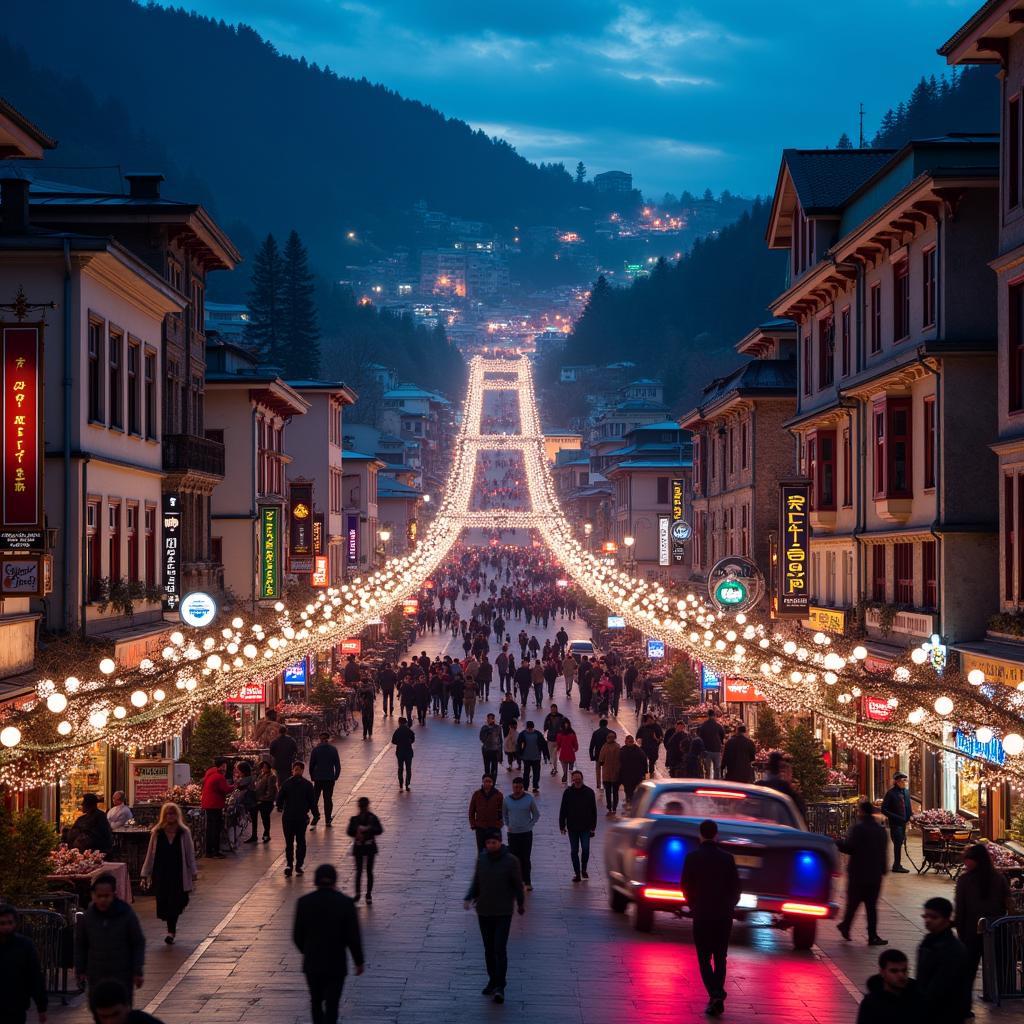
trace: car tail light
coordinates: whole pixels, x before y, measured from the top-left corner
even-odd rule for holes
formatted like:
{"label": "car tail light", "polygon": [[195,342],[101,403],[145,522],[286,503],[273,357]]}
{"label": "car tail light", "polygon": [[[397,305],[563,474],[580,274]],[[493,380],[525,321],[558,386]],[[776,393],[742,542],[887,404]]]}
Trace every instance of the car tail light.
{"label": "car tail light", "polygon": [[829,913],[829,908],[821,905],[792,902],[784,902],[781,909],[783,913],[787,913],[815,917],[826,917]]}
{"label": "car tail light", "polygon": [[678,902],[686,902],[686,898],[683,892],[677,889],[672,889],[652,887],[644,887],[642,893],[645,898],[660,900],[670,900]]}
{"label": "car tail light", "polygon": [[739,800],[746,799],[746,794],[742,792],[730,791],[714,789],[697,789],[694,795],[709,797]]}

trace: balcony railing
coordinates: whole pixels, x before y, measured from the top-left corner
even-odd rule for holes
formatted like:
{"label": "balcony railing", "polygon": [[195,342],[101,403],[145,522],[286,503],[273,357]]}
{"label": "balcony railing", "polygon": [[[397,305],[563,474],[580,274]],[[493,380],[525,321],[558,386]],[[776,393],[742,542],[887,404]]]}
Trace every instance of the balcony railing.
{"label": "balcony railing", "polygon": [[225,447],[223,443],[199,436],[186,434],[165,434],[163,440],[163,467],[165,471],[178,472],[194,471],[221,477],[225,476]]}

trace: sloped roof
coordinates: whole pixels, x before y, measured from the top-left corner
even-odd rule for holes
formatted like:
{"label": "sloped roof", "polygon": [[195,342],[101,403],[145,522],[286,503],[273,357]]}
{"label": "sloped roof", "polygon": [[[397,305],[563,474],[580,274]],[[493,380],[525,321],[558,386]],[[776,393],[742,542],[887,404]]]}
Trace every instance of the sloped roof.
{"label": "sloped roof", "polygon": [[417,498],[421,496],[422,492],[390,477],[384,476],[378,476],[378,498]]}
{"label": "sloped roof", "polygon": [[851,195],[891,158],[895,151],[890,149],[845,149],[811,150],[787,149],[783,151],[783,161],[788,170],[802,208],[806,216],[839,210]]}

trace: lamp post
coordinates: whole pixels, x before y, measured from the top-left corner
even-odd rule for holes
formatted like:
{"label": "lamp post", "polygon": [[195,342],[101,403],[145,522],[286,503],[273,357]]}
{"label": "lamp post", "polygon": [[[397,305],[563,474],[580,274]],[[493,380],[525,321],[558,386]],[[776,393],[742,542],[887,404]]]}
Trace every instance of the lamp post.
{"label": "lamp post", "polygon": [[634,548],[636,537],[630,534],[625,536],[623,539],[623,543],[627,550],[628,558],[628,562],[631,572],[635,563],[635,553]]}
{"label": "lamp post", "polygon": [[387,544],[391,537],[391,531],[387,528],[378,529],[378,536],[381,542],[381,546],[379,552],[383,561],[386,561],[387,555]]}
{"label": "lamp post", "polygon": [[585,532],[587,552],[590,552],[591,548],[591,537],[593,526],[591,522],[587,521],[583,524],[584,534]]}

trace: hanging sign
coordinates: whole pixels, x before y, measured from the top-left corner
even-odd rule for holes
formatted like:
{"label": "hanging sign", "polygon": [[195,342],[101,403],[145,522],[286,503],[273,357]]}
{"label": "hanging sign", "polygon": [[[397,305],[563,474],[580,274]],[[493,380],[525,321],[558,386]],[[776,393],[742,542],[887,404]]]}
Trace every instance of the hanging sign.
{"label": "hanging sign", "polygon": [[180,605],[179,614],[183,623],[198,628],[210,625],[216,617],[218,609],[217,603],[211,595],[202,592],[194,591],[183,596]]}
{"label": "hanging sign", "polygon": [[404,615],[417,615],[419,608],[419,601],[415,598],[411,598],[403,601],[402,607]]}
{"label": "hanging sign", "polygon": [[895,713],[895,708],[890,705],[887,698],[868,695],[863,695],[861,699],[861,714],[864,719],[877,722],[889,722]]}
{"label": "hanging sign", "polygon": [[810,538],[809,517],[809,484],[805,482],[780,483],[780,536],[778,602],[778,616],[807,617],[809,605],[809,542]]}
{"label": "hanging sign", "polygon": [[[2,487],[0,516],[4,536],[2,542],[5,547],[42,547],[43,509],[42,361],[43,323],[28,323],[15,325],[2,325],[2,423]],[[28,543],[9,544],[8,539],[16,541],[20,538]]]}
{"label": "hanging sign", "polygon": [[681,478],[672,478],[671,483],[671,526],[670,530],[672,563],[681,564],[684,559],[685,550],[683,546],[690,536],[690,526],[685,520],[685,481]]}
{"label": "hanging sign", "polygon": [[719,560],[711,569],[708,576],[708,589],[710,598],[719,611],[735,613],[754,606],[760,601],[764,591],[764,577],[757,565],[746,557],[733,555]]}
{"label": "hanging sign", "polygon": [[313,520],[312,504],[313,498],[313,488],[311,483],[290,483],[289,515],[289,565],[292,572],[310,572],[312,568],[312,558],[314,551]]}
{"label": "hanging sign", "polygon": [[664,567],[670,565],[670,523],[669,516],[658,516],[658,538],[659,566]]}
{"label": "hanging sign", "polygon": [[325,517],[323,513],[315,513],[313,517],[312,533],[313,539],[313,551],[314,555],[322,555],[327,553],[324,544]]}
{"label": "hanging sign", "polygon": [[361,655],[361,638],[351,638],[342,641],[340,646],[342,654],[347,655],[352,654],[357,656]]}
{"label": "hanging sign", "polygon": [[224,703],[233,704],[257,704],[264,703],[266,698],[264,682],[243,682],[224,699]]}
{"label": "hanging sign", "polygon": [[721,688],[721,679],[705,665],[702,664],[701,674],[702,682],[702,688],[706,690],[717,690]]}
{"label": "hanging sign", "polygon": [[617,615],[609,615],[607,618],[607,628],[611,629],[613,628],[618,629],[625,628],[626,624],[624,617]]}
{"label": "hanging sign", "polygon": [[353,566],[358,564],[359,556],[359,519],[358,515],[348,515],[346,518],[346,561],[349,566]]}
{"label": "hanging sign", "polygon": [[162,497],[162,513],[164,556],[164,595],[163,606],[165,611],[174,611],[178,608],[181,598],[179,569],[180,559],[179,543],[180,539],[181,511],[180,495],[165,492]]}
{"label": "hanging sign", "polygon": [[0,597],[37,597],[45,594],[45,585],[43,567],[44,556],[25,553],[0,556]]}
{"label": "hanging sign", "polygon": [[981,758],[1002,765],[1005,761],[1005,753],[1001,740],[993,736],[987,743],[981,743],[974,732],[966,732],[957,730],[954,739],[955,749],[973,758]]}
{"label": "hanging sign", "polygon": [[283,680],[285,685],[295,685],[304,686],[307,681],[307,663],[304,658],[303,660],[285,667],[283,675]]}
{"label": "hanging sign", "polygon": [[763,694],[754,683],[746,679],[731,677],[726,677],[725,682],[725,699],[732,702],[747,703],[760,703],[766,701]]}
{"label": "hanging sign", "polygon": [[311,577],[311,585],[318,587],[327,587],[329,583],[329,563],[328,556],[324,555],[318,555],[314,557],[314,565]]}
{"label": "hanging sign", "polygon": [[275,599],[279,596],[280,578],[280,523],[281,509],[277,506],[260,506],[260,578],[259,593],[260,599]]}
{"label": "hanging sign", "polygon": [[663,659],[665,656],[665,643],[661,640],[650,638],[647,641],[647,657],[652,660],[657,659]]}

